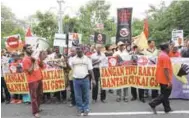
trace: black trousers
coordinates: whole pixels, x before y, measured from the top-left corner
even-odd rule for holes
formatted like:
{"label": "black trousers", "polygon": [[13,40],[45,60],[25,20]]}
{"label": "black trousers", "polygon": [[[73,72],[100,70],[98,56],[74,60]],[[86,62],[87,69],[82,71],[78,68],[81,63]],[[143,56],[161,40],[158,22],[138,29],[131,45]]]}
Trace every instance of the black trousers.
{"label": "black trousers", "polygon": [[[137,99],[137,89],[133,87],[131,87],[131,93],[133,98]],[[144,98],[144,89],[138,89],[139,97],[140,100]]]}
{"label": "black trousers", "polygon": [[[3,103],[6,99],[6,101],[10,101],[11,97],[7,87],[6,83],[3,76],[2,78],[1,76],[1,100]],[[3,88],[4,90],[5,94],[5,98],[3,95]]]}
{"label": "black trousers", "polygon": [[152,97],[153,99],[157,97],[158,97],[158,90],[152,90]]}
{"label": "black trousers", "polygon": [[76,104],[75,99],[74,88],[73,84],[73,80],[70,80],[69,82],[70,86],[71,96],[71,104],[74,105]]}
{"label": "black trousers", "polygon": [[67,98],[67,91],[65,90],[61,91],[59,91],[54,93],[54,97],[56,97],[60,102],[61,100],[61,96],[62,98],[62,100],[66,100]]}
{"label": "black trousers", "polygon": [[52,99],[51,98],[51,93],[44,93],[43,95],[43,99],[44,101]]}
{"label": "black trousers", "polygon": [[173,88],[168,88],[168,85],[160,84],[160,88],[161,94],[150,102],[150,105],[153,107],[155,107],[162,103],[164,107],[165,112],[171,110],[170,104],[169,101],[169,97],[171,93],[172,89]]}
{"label": "black trousers", "polygon": [[[92,98],[93,100],[97,100],[98,94],[99,84],[100,72],[99,68],[94,68],[93,70],[95,78],[96,84],[96,86],[93,86],[92,91]],[[106,99],[106,91],[105,90],[101,90],[101,96],[100,94],[101,98],[99,99],[104,100]]]}

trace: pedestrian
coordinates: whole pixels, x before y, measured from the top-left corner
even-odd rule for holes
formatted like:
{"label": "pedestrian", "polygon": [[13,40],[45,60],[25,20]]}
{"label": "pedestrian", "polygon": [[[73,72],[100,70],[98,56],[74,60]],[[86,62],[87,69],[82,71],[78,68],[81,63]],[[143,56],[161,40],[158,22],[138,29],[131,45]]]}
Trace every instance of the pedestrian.
{"label": "pedestrian", "polygon": [[186,46],[181,52],[182,57],[186,57],[185,58],[189,57],[189,39],[186,43]]}
{"label": "pedestrian", "polygon": [[[100,67],[102,67],[105,60],[106,60],[106,56],[105,55],[101,50],[102,50],[102,46],[101,44],[97,44],[96,47],[96,52],[92,54],[91,59],[92,59],[93,67],[94,77],[95,75],[96,87],[95,85],[92,89],[92,95],[93,103],[96,103],[97,102],[98,92],[99,87],[100,75]],[[106,92],[105,90],[101,90],[101,94],[100,96],[101,102],[105,103],[106,101],[105,102],[106,96]]]}
{"label": "pedestrian", "polygon": [[77,55],[71,60],[70,65],[73,71],[73,75],[74,79],[73,81],[74,87],[75,96],[76,106],[78,110],[77,111],[77,115],[80,116],[82,112],[83,114],[84,112],[84,116],[87,116],[89,112],[89,96],[90,89],[89,74],[91,74],[92,80],[92,84],[94,85],[96,84],[95,81],[92,64],[92,62],[88,57],[84,55],[80,45],[76,49],[76,53]]}
{"label": "pedestrian", "polygon": [[42,77],[41,68],[43,65],[43,60],[45,59],[41,58],[38,60],[34,58],[31,56],[33,52],[32,49],[32,47],[28,44],[26,44],[23,49],[24,49],[25,53],[26,56],[23,59],[23,69],[26,74],[27,79],[28,81],[28,85],[31,98],[32,112],[34,116],[34,117],[38,118],[40,117],[39,115],[40,110],[41,112],[40,108],[40,104],[42,95],[43,88],[42,87]]}
{"label": "pedestrian", "polygon": [[[130,53],[130,55],[133,55],[131,57],[132,65],[137,66],[137,64],[138,56],[136,55],[143,55],[143,54],[139,52],[138,46],[133,46],[133,49]],[[137,98],[137,88],[133,87],[131,87],[131,91],[132,97],[131,101],[135,101]],[[145,103],[144,94],[144,89],[139,88],[138,91],[139,96],[139,100],[144,103]]]}
{"label": "pedestrian", "polygon": [[178,47],[175,46],[175,48],[174,46],[172,50],[170,50],[169,55],[169,57],[180,57],[181,55],[179,51],[178,52]]}
{"label": "pedestrian", "polygon": [[[4,77],[6,73],[9,73],[8,64],[8,58],[6,56],[6,52],[7,51],[3,50],[1,52],[1,104],[2,102],[6,102],[6,104],[9,104],[10,103],[11,97],[6,84]],[[5,96],[4,98],[3,90],[4,90]]]}
{"label": "pedestrian", "polygon": [[[113,55],[114,57],[118,57],[118,60],[119,66],[123,61],[128,60],[129,60],[129,54],[126,50],[125,48],[124,50],[125,44],[124,43],[120,41],[120,43],[119,41],[117,45],[118,47],[118,51],[116,51]],[[117,92],[117,97],[116,101],[119,102],[121,101],[122,95],[122,90],[123,90],[123,100],[126,102],[128,102],[128,88],[123,88],[123,89],[118,89]]]}
{"label": "pedestrian", "polygon": [[156,113],[156,108],[155,110],[156,106],[157,106],[162,103],[164,107],[164,111],[167,113],[171,111],[171,109],[169,101],[169,97],[171,93],[172,87],[172,81],[173,73],[171,60],[169,56],[168,57],[169,51],[169,45],[167,44],[161,44],[160,46],[161,50],[160,54],[158,56],[157,68],[156,75],[156,79],[159,84],[160,84],[160,88],[161,94],[150,102],[149,104],[155,115]]}
{"label": "pedestrian", "polygon": [[[155,42],[153,40],[149,40],[148,43],[148,48],[142,52],[145,56],[157,57],[159,52],[159,51],[155,46]],[[158,95],[158,90],[151,90],[152,93],[151,94],[152,99],[157,97]],[[149,92],[148,94],[149,90],[145,90],[145,97],[148,97],[149,96]]]}
{"label": "pedestrian", "polygon": [[[113,56],[113,45],[106,45],[105,48],[106,50],[105,55],[107,58]],[[112,94],[114,93],[112,92],[114,92],[111,88],[108,92]]]}
{"label": "pedestrian", "polygon": [[[75,94],[74,90],[73,77],[73,70],[70,70],[69,75],[69,83],[71,94],[70,93],[71,102],[70,107],[71,107],[76,105],[75,98],[74,92]],[[76,57],[76,52],[75,48],[72,48],[70,51],[71,53],[68,60],[69,67],[71,64],[70,63],[72,60],[75,55]]]}

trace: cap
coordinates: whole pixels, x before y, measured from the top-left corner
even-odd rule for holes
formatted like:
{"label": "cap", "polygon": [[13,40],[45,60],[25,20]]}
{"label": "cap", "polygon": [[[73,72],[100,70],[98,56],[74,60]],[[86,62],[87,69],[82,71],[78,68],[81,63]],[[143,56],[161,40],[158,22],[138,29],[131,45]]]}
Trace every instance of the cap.
{"label": "cap", "polygon": [[120,40],[117,44],[117,46],[126,45],[121,41]]}

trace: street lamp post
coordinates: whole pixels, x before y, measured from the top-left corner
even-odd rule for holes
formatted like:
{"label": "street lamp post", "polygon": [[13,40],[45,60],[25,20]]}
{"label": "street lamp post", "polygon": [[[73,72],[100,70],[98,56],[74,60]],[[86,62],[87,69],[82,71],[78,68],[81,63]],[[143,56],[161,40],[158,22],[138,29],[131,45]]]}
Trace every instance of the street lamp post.
{"label": "street lamp post", "polygon": [[59,4],[59,8],[58,15],[59,13],[58,24],[59,30],[58,31],[59,33],[63,33],[62,22],[63,13],[62,8],[62,3],[64,3],[64,1],[62,0],[57,0],[58,6]]}

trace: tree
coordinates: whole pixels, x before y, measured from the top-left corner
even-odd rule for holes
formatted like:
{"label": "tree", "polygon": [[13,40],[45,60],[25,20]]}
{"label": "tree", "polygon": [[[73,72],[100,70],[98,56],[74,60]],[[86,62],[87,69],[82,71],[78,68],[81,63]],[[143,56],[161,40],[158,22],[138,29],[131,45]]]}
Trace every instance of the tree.
{"label": "tree", "polygon": [[21,35],[21,39],[24,40],[25,35],[24,30],[24,26],[26,25],[24,21],[16,19],[16,17],[11,11],[11,9],[6,6],[2,4],[1,5],[1,20],[2,18],[1,23],[1,44],[2,48],[5,48],[4,41],[5,43],[5,37],[16,34],[20,34]]}
{"label": "tree", "polygon": [[140,35],[143,29],[144,22],[142,20],[135,18],[133,18],[132,27],[132,36],[134,37]]}
{"label": "tree", "polygon": [[[105,2],[105,0],[90,0],[86,5],[81,7],[80,9],[79,22],[79,32],[83,33],[82,34],[82,38],[84,43],[89,43],[89,36],[93,34],[94,34],[95,31],[102,32],[102,33],[106,33],[106,35],[111,36],[115,36],[115,25],[109,18],[108,20],[109,12],[110,5]],[[97,23],[103,23],[105,27],[104,26],[104,30],[100,30],[95,29]]]}
{"label": "tree", "polygon": [[49,42],[51,47],[52,45],[53,47],[54,36],[56,32],[57,34],[58,30],[58,29],[56,17],[53,13],[49,12],[41,13],[43,12],[37,11],[36,14],[33,15],[32,18],[37,20],[38,21],[32,24],[32,29],[33,33],[37,35],[38,36],[39,36],[46,38]]}
{"label": "tree", "polygon": [[189,35],[189,13],[189,2],[187,1],[173,1],[170,5],[166,7],[163,1],[158,7],[151,5],[149,11],[148,9],[147,13],[149,24],[150,37],[154,39],[156,39],[157,43],[165,42],[171,39],[171,33],[173,29],[183,29],[184,31],[184,37],[188,37]]}

